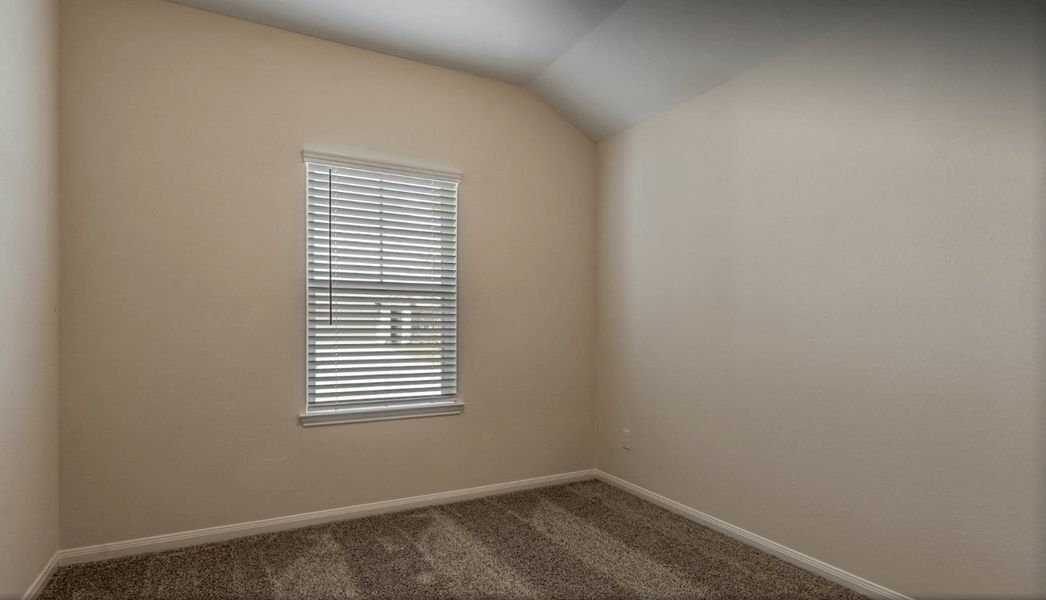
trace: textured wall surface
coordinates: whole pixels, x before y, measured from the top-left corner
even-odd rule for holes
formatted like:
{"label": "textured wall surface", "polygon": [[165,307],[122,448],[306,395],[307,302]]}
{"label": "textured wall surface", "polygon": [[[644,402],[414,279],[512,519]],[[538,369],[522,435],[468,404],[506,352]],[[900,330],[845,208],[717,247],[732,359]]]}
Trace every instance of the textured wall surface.
{"label": "textured wall surface", "polygon": [[[594,322],[594,148],[591,142],[530,93],[514,86],[331,43],[156,0],[74,0],[62,6],[63,283],[62,378],[62,546],[73,547],[565,472],[591,466],[592,345]],[[467,407],[461,416],[302,429],[296,422],[304,401],[304,246],[303,147],[460,171],[460,394]]]}
{"label": "textured wall surface", "polygon": [[[635,483],[884,585],[918,597],[995,597],[1046,594],[1046,479],[1044,388],[1044,200],[1046,196],[1046,32],[1043,13],[1028,2],[888,2],[844,26],[600,145],[598,467]],[[632,451],[621,449],[620,429],[630,428]]]}
{"label": "textured wall surface", "polygon": [[0,598],[21,597],[58,548],[58,286],[59,268],[57,159],[58,147],[58,1],[40,0],[0,0]]}

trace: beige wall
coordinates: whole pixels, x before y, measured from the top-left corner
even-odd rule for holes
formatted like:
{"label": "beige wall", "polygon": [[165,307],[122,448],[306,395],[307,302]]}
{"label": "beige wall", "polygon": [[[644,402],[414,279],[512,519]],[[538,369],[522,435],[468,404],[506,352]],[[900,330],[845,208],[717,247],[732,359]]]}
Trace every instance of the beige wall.
{"label": "beige wall", "polygon": [[[918,597],[995,597],[1046,592],[1046,457],[1044,453],[1044,201],[1046,194],[1046,32],[1043,14],[1030,4],[989,2],[887,2],[852,23],[601,144],[599,226],[599,363],[597,467],[879,583]],[[620,449],[620,429],[632,429],[632,451]]]}
{"label": "beige wall", "polygon": [[[596,466],[859,575],[915,596],[1046,593],[1046,506],[1044,262],[1046,175],[1046,28],[1031,4],[887,2],[850,24],[600,145],[599,284],[595,282],[593,145],[533,96],[517,87],[350,48],[152,0],[67,0],[62,14],[62,547],[73,547],[575,470],[592,466],[592,380],[597,374]],[[302,147],[461,170],[461,390],[468,407],[463,416],[305,429],[295,423],[304,388]],[[599,291],[598,371],[591,360],[595,292]],[[633,450],[620,449],[620,429],[631,428]]]}
{"label": "beige wall", "polygon": [[[272,29],[155,0],[73,0],[62,5],[63,280],[62,285],[62,546],[67,548],[590,468],[594,275],[594,145],[522,88]],[[460,206],[461,397],[468,405],[462,416],[302,429],[297,423],[304,389],[304,248],[303,147],[461,170],[463,178]]]}
{"label": "beige wall", "polygon": [[58,548],[58,200],[57,196],[58,2],[39,0],[0,0],[0,598],[22,596]]}

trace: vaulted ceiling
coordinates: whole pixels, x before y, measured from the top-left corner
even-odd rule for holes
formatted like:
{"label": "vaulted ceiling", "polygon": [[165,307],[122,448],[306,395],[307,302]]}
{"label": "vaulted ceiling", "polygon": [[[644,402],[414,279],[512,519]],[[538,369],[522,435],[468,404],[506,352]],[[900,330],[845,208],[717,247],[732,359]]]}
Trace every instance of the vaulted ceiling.
{"label": "vaulted ceiling", "polygon": [[881,0],[170,0],[182,4],[351,45],[522,85],[539,95],[593,139],[599,141],[705,91],[862,13]]}

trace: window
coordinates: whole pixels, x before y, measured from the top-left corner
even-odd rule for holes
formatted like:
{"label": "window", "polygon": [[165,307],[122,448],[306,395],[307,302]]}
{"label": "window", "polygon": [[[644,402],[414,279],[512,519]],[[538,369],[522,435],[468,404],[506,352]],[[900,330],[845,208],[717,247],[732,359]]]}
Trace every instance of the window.
{"label": "window", "polygon": [[305,152],[307,215],[307,401],[301,424],[312,425],[461,413],[464,405],[457,401],[456,285],[457,251],[456,214],[459,177],[453,174],[430,172]]}

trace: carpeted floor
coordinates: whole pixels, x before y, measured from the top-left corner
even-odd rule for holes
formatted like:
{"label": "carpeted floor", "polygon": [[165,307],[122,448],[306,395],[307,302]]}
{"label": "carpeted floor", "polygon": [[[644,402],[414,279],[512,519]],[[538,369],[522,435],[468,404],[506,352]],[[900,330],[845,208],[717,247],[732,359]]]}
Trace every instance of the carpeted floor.
{"label": "carpeted floor", "polygon": [[589,481],[466,502],[330,524],[160,553],[60,568],[41,595],[45,599],[144,598],[291,598],[295,599],[360,598],[419,599],[423,598],[694,599],[859,599],[853,592],[600,482]]}

